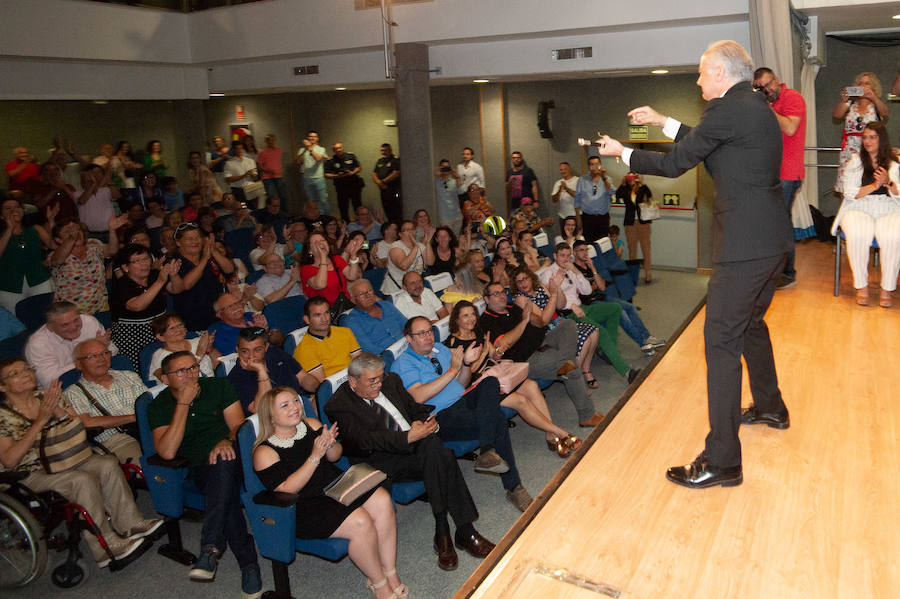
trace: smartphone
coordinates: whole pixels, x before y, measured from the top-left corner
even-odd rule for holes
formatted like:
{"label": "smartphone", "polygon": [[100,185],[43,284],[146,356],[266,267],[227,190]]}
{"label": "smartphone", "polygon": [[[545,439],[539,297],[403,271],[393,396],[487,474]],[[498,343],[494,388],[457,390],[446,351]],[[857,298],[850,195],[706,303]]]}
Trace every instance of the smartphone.
{"label": "smartphone", "polygon": [[864,88],[861,86],[850,86],[845,88],[846,94],[851,97],[860,97],[864,95]]}
{"label": "smartphone", "polygon": [[437,414],[436,412],[432,412],[426,419],[425,422],[427,422],[435,419]]}

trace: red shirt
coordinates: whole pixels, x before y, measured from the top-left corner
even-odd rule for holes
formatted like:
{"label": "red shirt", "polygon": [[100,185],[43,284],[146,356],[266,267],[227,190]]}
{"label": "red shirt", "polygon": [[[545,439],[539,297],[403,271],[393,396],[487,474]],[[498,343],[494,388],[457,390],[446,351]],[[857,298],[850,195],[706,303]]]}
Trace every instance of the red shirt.
{"label": "red shirt", "polygon": [[262,180],[263,179],[282,178],[282,148],[267,148],[262,149],[258,152],[257,163],[259,167],[275,172],[270,173],[260,170]]}
{"label": "red shirt", "polygon": [[[9,190],[22,190],[31,193],[36,186],[40,184],[40,170],[37,164],[30,162],[19,173],[14,176],[10,176]],[[5,169],[8,174],[20,167],[21,163],[17,160],[13,160],[5,164]]]}
{"label": "red shirt", "polygon": [[301,267],[301,278],[303,293],[309,298],[317,296],[324,296],[331,305],[335,302],[340,292],[343,291],[348,298],[349,296],[346,279],[342,271],[348,265],[341,256],[332,256],[335,270],[328,270],[326,286],[321,289],[315,289],[308,284],[309,280],[318,274],[319,268],[314,264],[305,265]]}
{"label": "red shirt", "polygon": [[803,164],[804,158],[805,133],[806,127],[806,109],[805,102],[800,93],[795,90],[788,88],[783,82],[780,87],[781,90],[777,101],[772,104],[773,110],[781,116],[800,116],[799,125],[793,136],[789,136],[782,131],[783,145],[783,155],[780,175],[782,180],[803,180],[805,172]]}

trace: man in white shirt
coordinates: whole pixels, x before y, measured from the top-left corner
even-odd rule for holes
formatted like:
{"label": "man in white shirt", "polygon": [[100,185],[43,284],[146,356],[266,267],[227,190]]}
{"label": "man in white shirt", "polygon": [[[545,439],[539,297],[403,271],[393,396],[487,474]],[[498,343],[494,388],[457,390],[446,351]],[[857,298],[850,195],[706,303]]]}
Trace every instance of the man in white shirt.
{"label": "man in white shirt", "polygon": [[269,304],[284,298],[303,294],[300,284],[300,266],[295,266],[286,272],[283,255],[271,254],[265,259],[264,268],[266,272],[256,283],[258,294],[263,297],[265,302]]}
{"label": "man in white shirt", "polygon": [[394,305],[405,317],[410,318],[417,316],[423,316],[433,323],[449,315],[448,310],[432,290],[425,287],[422,276],[414,271],[410,271],[405,274],[402,281],[403,290],[394,295],[392,299]]}
{"label": "man in white shirt", "polygon": [[115,216],[113,201],[121,196],[119,189],[108,179],[107,174],[102,167],[95,164],[89,164],[84,167],[81,178],[82,190],[74,192],[73,197],[76,203],[79,219],[86,224],[91,233],[107,233],[109,220]]}
{"label": "man in white shirt", "polygon": [[463,161],[457,167],[456,172],[460,180],[458,187],[461,193],[459,194],[460,208],[467,197],[467,191],[469,184],[476,183],[480,188],[485,189],[485,179],[483,167],[473,160],[474,152],[470,147],[465,147],[462,152]]}
{"label": "man in white shirt", "polygon": [[559,166],[560,175],[560,179],[555,182],[552,192],[551,198],[554,203],[558,204],[557,208],[560,230],[563,231],[563,223],[566,217],[572,216],[576,216],[574,205],[574,200],[578,181],[578,177],[573,174],[571,166],[568,162],[561,162]]}
{"label": "man in white shirt", "polygon": [[245,148],[243,143],[239,141],[235,141],[232,145],[233,156],[225,164],[223,173],[226,181],[230,187],[232,193],[239,202],[246,202],[246,197],[243,189],[254,180],[257,175],[256,161],[245,155]]}
{"label": "man in white shirt", "polygon": [[34,369],[40,386],[45,389],[62,374],[75,367],[73,353],[76,346],[83,341],[94,338],[98,339],[107,344],[112,354],[116,354],[118,350],[110,340],[111,332],[106,330],[93,316],[79,314],[76,305],[70,302],[53,302],[45,311],[46,323],[30,336],[25,348],[25,358]]}
{"label": "man in white shirt", "polygon": [[328,200],[324,168],[325,150],[319,144],[319,134],[312,129],[302,141],[304,147],[298,152],[296,162],[302,166],[304,191],[308,200],[316,203],[321,214],[330,215],[330,206]]}

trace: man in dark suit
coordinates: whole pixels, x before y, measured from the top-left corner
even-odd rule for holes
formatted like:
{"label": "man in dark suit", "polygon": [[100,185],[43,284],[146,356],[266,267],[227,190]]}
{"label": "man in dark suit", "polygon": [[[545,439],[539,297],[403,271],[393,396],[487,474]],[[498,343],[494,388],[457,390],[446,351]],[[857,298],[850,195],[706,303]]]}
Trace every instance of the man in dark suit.
{"label": "man in dark suit", "polygon": [[[398,375],[384,372],[384,361],[376,355],[364,352],[352,359],[348,368],[348,380],[340,386],[323,408],[329,419],[338,424],[344,453],[352,463],[364,462],[385,472],[393,482],[422,480],[436,521],[434,548],[438,555],[438,566],[444,570],[456,570],[458,559],[453,544],[479,559],[489,554],[495,545],[477,533],[472,523],[479,515],[452,450],[445,447],[437,434],[437,419],[428,417],[432,407],[417,403],[407,391]],[[455,538],[451,539],[447,517],[449,512],[457,527]]]}
{"label": "man in dark suit", "polygon": [[[782,148],[780,128],[762,93],[755,92],[750,85],[753,73],[750,55],[735,41],[722,41],[712,44],[701,58],[697,83],[708,103],[698,126],[690,128],[645,106],[628,112],[634,123],[661,125],[664,133],[677,141],[669,154],[628,149],[606,136],[599,141],[601,155],[621,156],[634,172],[675,178],[703,161],[715,182],[714,268],[708,286],[705,328],[708,404],[710,427],[705,449],[690,465],[670,468],[666,475],[672,482],[696,489],[717,485],[732,486],[742,483],[741,453],[738,435],[740,424],[763,424],[780,429],[789,428],[789,415],[779,390],[770,339],[764,317],[785,263],[791,224],[781,196],[780,171]],[[754,405],[741,413],[741,354],[747,362]]]}

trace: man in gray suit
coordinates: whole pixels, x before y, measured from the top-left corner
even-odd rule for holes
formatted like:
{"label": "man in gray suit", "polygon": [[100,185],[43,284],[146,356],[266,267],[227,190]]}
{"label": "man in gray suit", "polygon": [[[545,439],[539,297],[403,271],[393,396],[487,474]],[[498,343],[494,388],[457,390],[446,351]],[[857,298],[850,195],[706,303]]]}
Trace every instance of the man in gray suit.
{"label": "man in gray suit", "polygon": [[[705,328],[708,404],[710,428],[704,451],[690,465],[668,468],[667,477],[674,483],[693,488],[739,485],[742,481],[741,450],[738,435],[740,424],[764,424],[781,430],[789,427],[789,417],[779,389],[770,339],[764,316],[785,263],[791,224],[781,196],[780,171],[782,144],[779,126],[763,95],[751,88],[753,70],[749,54],[735,41],[722,41],[712,44],[701,58],[697,83],[707,104],[699,124],[691,129],[645,105],[628,113],[635,124],[662,125],[664,133],[676,141],[670,153],[626,149],[617,141],[606,136],[599,140],[601,155],[621,156],[634,172],[675,178],[703,161],[714,180],[716,192],[714,211],[714,266],[708,287]],[[747,362],[754,404],[741,414],[741,354]]]}

